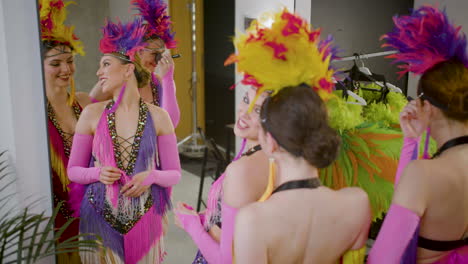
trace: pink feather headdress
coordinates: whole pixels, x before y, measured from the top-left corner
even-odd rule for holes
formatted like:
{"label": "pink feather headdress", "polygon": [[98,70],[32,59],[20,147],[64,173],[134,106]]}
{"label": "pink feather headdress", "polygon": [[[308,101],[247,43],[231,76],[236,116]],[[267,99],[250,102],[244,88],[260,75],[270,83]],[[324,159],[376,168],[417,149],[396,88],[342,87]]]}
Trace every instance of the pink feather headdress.
{"label": "pink feather headdress", "polygon": [[394,63],[405,63],[405,64],[397,66],[403,70],[399,72],[400,77],[409,72],[417,74],[422,74],[435,65],[444,61],[455,59],[468,66],[468,58],[466,52],[466,36],[461,30],[461,26],[455,26],[449,22],[446,12],[429,5],[425,5],[416,10],[409,16],[394,17],[393,19],[395,26],[392,31],[380,38],[387,42],[381,46],[395,49],[400,52],[387,57],[395,59]]}
{"label": "pink feather headdress", "polygon": [[162,39],[168,49],[176,48],[176,42],[174,39],[174,33],[172,33],[170,27],[172,23],[167,13],[167,4],[162,0],[132,0],[131,3],[139,13],[138,14],[147,22],[146,26],[145,39],[148,39],[156,37]]}
{"label": "pink feather headdress", "polygon": [[135,54],[138,50],[144,49],[145,45],[143,41],[143,37],[145,33],[145,28],[142,23],[142,20],[138,18],[133,21],[123,24],[120,20],[116,23],[111,22],[110,20],[106,20],[106,25],[102,28],[103,36],[100,42],[100,51],[105,54],[118,54],[122,56],[118,56],[124,60],[133,61]]}

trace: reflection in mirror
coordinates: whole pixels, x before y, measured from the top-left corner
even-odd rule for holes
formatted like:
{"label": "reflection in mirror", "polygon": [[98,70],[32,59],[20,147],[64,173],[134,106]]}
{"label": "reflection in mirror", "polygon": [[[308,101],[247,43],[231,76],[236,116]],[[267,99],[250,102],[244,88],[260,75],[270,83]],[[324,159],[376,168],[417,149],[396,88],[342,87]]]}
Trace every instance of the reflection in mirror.
{"label": "reflection in mirror", "polygon": [[[181,40],[177,44],[184,56],[177,60],[176,76],[173,55],[175,46],[169,20],[159,20],[161,12],[147,12],[150,4],[162,4],[162,0],[81,0],[78,5],[69,5],[58,0],[42,0],[41,19],[43,61],[54,200],[54,206],[60,201],[69,202],[75,193],[79,199],[61,209],[56,225],[63,225],[77,207],[82,210],[80,231],[76,222],[61,236],[61,240],[83,231],[101,234],[108,249],[107,261],[160,263],[164,257],[167,263],[190,263],[194,257],[201,263],[220,253],[220,242],[234,224],[236,210],[227,206],[237,205],[237,209],[246,204],[232,202],[229,198],[239,199],[254,186],[256,199],[264,190],[269,169],[266,157],[250,167],[245,162],[265,155],[257,146],[256,118],[247,117],[245,108],[256,92],[251,89],[240,99],[237,120],[235,116],[234,93],[227,90],[234,82],[233,68],[223,68],[222,63],[234,50],[228,38],[234,34],[234,20],[243,25],[235,27],[241,31],[260,9],[268,9],[266,3],[295,5],[297,1],[215,1],[203,0],[205,18],[195,20],[205,22],[197,41],[205,42],[205,49],[197,49],[200,54],[191,54],[190,28],[178,31]],[[392,15],[413,6],[413,1],[399,0],[377,5],[373,0],[364,0],[357,3],[344,0],[318,0],[313,3],[311,16],[312,24],[322,27],[335,36],[338,43],[349,55],[355,52],[366,56],[380,52],[378,37],[390,28]],[[370,148],[374,143],[363,141],[358,134],[344,134],[352,130],[364,133],[361,116],[376,123],[384,121],[369,106],[380,104],[383,114],[395,92],[406,102],[401,93],[407,93],[406,78],[396,79],[396,69],[382,56],[375,56],[353,70],[352,64],[334,61],[335,68],[348,69],[349,74],[340,81],[349,86],[348,94],[361,103],[348,109],[365,109],[354,116],[360,124],[337,122],[335,129],[342,131],[343,146],[353,146],[353,142],[361,142]],[[344,187],[343,177],[358,185],[372,176],[378,183],[362,185],[370,198],[374,219],[380,218],[387,210],[392,198],[394,172],[397,168],[397,157],[389,157],[399,152],[400,134],[392,130],[397,124],[389,116],[388,128],[377,127],[371,134],[375,138],[387,132],[373,152],[393,148],[383,169],[378,155],[372,153],[372,160],[360,162],[356,159],[345,164],[333,163],[324,185],[336,189]],[[263,181],[257,185],[250,177],[247,187],[232,191],[232,166],[223,173],[230,161],[229,155],[225,156],[220,145],[229,153],[233,129],[238,137],[250,139],[249,149],[238,164],[251,171],[262,169]],[[178,128],[180,139],[198,127],[202,128],[209,142],[205,156],[181,170],[175,144],[174,127]],[[116,24],[107,24],[104,36],[115,29],[120,38],[142,38],[144,45],[139,40],[122,47],[101,35],[106,16]],[[58,257],[59,263],[94,263],[99,261],[97,255],[83,254],[81,259],[75,254],[63,254]],[[180,25],[192,26],[188,8],[174,5],[173,12]],[[192,99],[199,103],[200,124],[191,125]],[[173,200],[185,202],[176,205],[176,220],[168,211],[171,193]],[[83,54],[81,44],[73,35],[73,30],[62,23],[75,26],[77,35],[86,43],[86,58]],[[354,173],[349,166],[365,163],[373,167]],[[145,27],[136,22],[120,32],[138,14],[142,15]],[[372,225],[370,238],[375,238],[380,224],[378,219]],[[191,55],[204,57],[192,68]],[[211,245],[213,256],[202,251],[207,244]],[[362,150],[350,148],[345,156],[354,155]],[[144,34],[125,35],[141,27]],[[174,225],[174,221],[192,237],[193,241]],[[71,11],[66,22],[62,15],[66,8]],[[165,250],[161,244],[163,235],[167,242]],[[202,72],[192,71],[204,63]],[[115,21],[116,14],[122,19],[122,25]],[[196,101],[195,90],[203,103]],[[191,87],[194,82],[202,88]],[[227,258],[232,256],[228,246]],[[218,9],[230,10],[221,14]],[[176,77],[179,102],[176,95]],[[206,200],[208,189],[211,195]],[[178,4],[182,1],[168,1]],[[226,18],[230,24],[221,21]]]}
{"label": "reflection in mirror", "polygon": [[[84,55],[82,44],[73,33],[73,28],[64,24],[66,16],[66,4],[60,0],[49,1],[43,0],[39,2],[40,25],[42,49],[43,69],[47,107],[47,123],[50,147],[50,160],[52,176],[52,186],[54,207],[63,202],[54,224],[59,228],[67,223],[73,216],[69,202],[70,198],[69,194],[70,184],[66,171],[76,124],[82,110],[90,101],[86,93],[75,93],[74,79],[75,69],[74,58],[76,54]],[[73,221],[60,238],[61,242],[78,235],[79,221]],[[58,263],[79,263],[78,252],[64,253],[57,255]]]}
{"label": "reflection in mirror", "polygon": [[[111,262],[118,261],[129,263],[160,263],[166,253],[161,242],[163,234],[163,224],[169,204],[170,187],[180,180],[180,164],[178,156],[174,128],[178,124],[180,114],[175,91],[173,57],[179,59],[180,55],[171,56],[169,49],[175,48],[176,43],[170,29],[171,23],[167,14],[167,5],[162,0],[146,0],[126,2],[126,9],[131,5],[137,9],[138,18],[132,15],[130,21],[112,23],[109,19],[104,27],[106,12],[98,15],[87,13],[75,25],[78,29],[91,31],[86,17],[92,16],[100,18],[92,26],[96,32],[104,34],[92,45],[85,45],[93,51],[99,47],[99,52],[80,60],[82,69],[96,68],[91,78],[78,77],[77,85],[79,92],[75,92],[75,54],[84,55],[81,43],[73,33],[73,28],[64,24],[69,2],[41,0],[40,6],[43,53],[43,70],[47,100],[48,124],[51,159],[54,205],[64,200],[66,204],[60,212],[56,225],[61,226],[73,216],[81,216],[80,222],[76,221],[60,238],[66,239],[79,233],[94,233],[101,237],[107,250],[104,256],[97,252],[83,252],[79,254],[63,254],[57,257],[60,263],[97,263],[102,256]],[[94,87],[91,92],[91,97],[87,94],[89,79]],[[129,245],[134,245],[135,249],[128,249]]]}

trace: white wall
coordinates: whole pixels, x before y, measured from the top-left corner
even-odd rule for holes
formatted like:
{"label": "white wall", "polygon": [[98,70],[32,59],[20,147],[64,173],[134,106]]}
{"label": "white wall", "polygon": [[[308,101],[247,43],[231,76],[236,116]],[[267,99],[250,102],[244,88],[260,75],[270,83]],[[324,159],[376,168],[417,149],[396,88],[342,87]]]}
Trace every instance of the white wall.
{"label": "white wall", "polygon": [[10,83],[8,71],[8,56],[6,48],[6,41],[5,36],[6,24],[3,16],[4,8],[2,2],[4,1],[0,1],[0,18],[1,16],[0,25],[0,87],[3,87],[0,90],[0,123],[4,128],[0,130],[0,151],[5,149],[9,150],[11,156],[15,156],[15,147],[14,140],[15,138],[13,128],[12,103],[10,89]]}
{"label": "white wall", "polygon": [[120,20],[125,21],[129,21],[133,19],[133,15],[135,12],[130,6],[130,1],[128,0],[109,0],[109,16],[113,22],[117,16]]}
{"label": "white wall", "polygon": [[[294,9],[295,1],[293,0],[235,0],[235,32],[244,31],[244,17],[254,18],[258,18],[258,16],[265,12],[278,11],[283,7],[288,8],[291,13]],[[236,79],[235,83],[238,83],[238,85],[235,90],[235,105],[236,109],[244,93],[244,88],[240,82],[242,76],[236,73]],[[239,150],[241,142],[239,138],[236,138],[236,152]],[[306,12],[310,14],[310,10]]]}
{"label": "white wall", "polygon": [[[456,24],[462,26],[462,31],[466,34],[468,34],[468,16],[466,15],[468,8],[468,0],[414,0],[415,9],[425,4],[431,4],[433,5],[438,3],[440,8],[446,8],[447,14],[451,22]],[[416,97],[416,93],[419,77],[414,75],[410,74],[408,85],[408,94],[411,96]]]}
{"label": "white wall", "polygon": [[307,21],[311,21],[311,9],[313,0],[295,0],[295,6],[294,8],[297,13]]}
{"label": "white wall", "polygon": [[104,26],[105,20],[109,15],[109,0],[81,0],[67,7],[68,15],[65,24],[75,26],[75,33],[80,40],[82,41],[84,46],[85,56],[77,55],[75,57],[76,71],[74,76],[75,80],[76,88],[79,91],[88,92],[91,90],[98,80],[96,74],[101,56],[99,49],[99,42],[102,36],[101,28]]}
{"label": "white wall", "polygon": [[[42,73],[41,69],[42,65],[40,54],[38,21],[36,0],[0,1],[0,82],[1,86],[0,93],[0,118],[2,126],[0,133],[0,148],[8,148],[11,152],[10,159],[15,169],[17,180],[18,203],[25,206],[35,201],[41,200],[31,210],[35,212],[45,211],[51,213],[52,203],[51,196],[48,147],[46,128],[46,119]],[[54,258],[42,260],[42,263],[54,263]]]}
{"label": "white wall", "polygon": [[2,1],[0,17],[1,24],[8,27],[0,27],[0,54],[2,54],[0,61],[0,79],[2,83],[1,96],[2,105],[0,115],[9,123],[3,124],[1,131],[1,146],[12,150],[11,159],[15,167],[18,180],[19,201],[25,205],[27,197],[42,198],[46,200],[34,209],[38,211],[46,210],[51,213],[51,199],[48,146],[46,127],[46,117],[39,40],[39,32],[37,24],[36,0]]}

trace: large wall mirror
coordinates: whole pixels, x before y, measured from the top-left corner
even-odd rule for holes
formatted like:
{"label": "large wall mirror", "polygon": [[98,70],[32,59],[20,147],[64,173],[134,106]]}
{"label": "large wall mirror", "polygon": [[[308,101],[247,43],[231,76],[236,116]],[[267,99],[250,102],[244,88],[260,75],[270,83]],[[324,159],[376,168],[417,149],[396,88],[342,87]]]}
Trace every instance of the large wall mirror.
{"label": "large wall mirror", "polygon": [[[231,40],[236,30],[244,30],[246,22],[265,11],[285,6],[294,9],[298,1],[279,1],[203,0],[189,1],[169,0],[168,5],[178,46],[170,54],[181,54],[174,61],[174,79],[180,115],[175,132],[179,141],[201,130],[204,137],[212,139],[220,149],[234,152],[235,147],[231,124],[236,121],[236,102],[240,102],[243,93],[243,89],[229,90],[231,86],[239,82],[234,66],[224,67],[223,62],[234,50]],[[130,6],[130,0],[80,0],[65,6],[68,14],[65,25],[74,27],[74,32],[83,44],[84,55],[78,54],[67,45],[56,45],[47,41],[43,42],[42,52],[50,145],[54,202],[69,199],[69,193],[75,190],[68,187],[69,181],[64,172],[69,156],[77,119],[83,111],[84,106],[90,103],[88,96],[102,81],[97,73],[103,65],[102,54],[99,50],[99,42],[102,36],[101,28],[105,25],[106,17],[115,22],[118,16],[123,23],[134,18],[136,11]],[[325,34],[331,34],[343,52],[339,55],[352,58],[334,62],[339,69],[347,70],[356,65],[361,68],[366,68],[374,74],[385,76],[385,82],[391,83],[405,93],[407,89],[407,77],[397,78],[398,69],[381,56],[371,57],[369,55],[381,52],[379,37],[392,27],[391,15],[406,13],[413,7],[413,1],[391,1],[384,4],[369,0],[362,0],[351,2],[344,0],[314,0],[310,6],[310,21],[314,26],[323,28]],[[173,201],[186,201],[192,204],[201,203],[200,198],[205,198],[212,180],[200,183],[201,161],[186,160],[182,159],[182,180],[173,190]],[[187,234],[174,225],[173,214],[169,213],[165,233],[166,239],[167,263],[191,263],[198,250]],[[153,56],[160,56],[157,50],[165,46],[156,41],[149,49]],[[71,207],[61,210],[62,222],[71,217]],[[163,77],[161,69],[154,64],[152,70],[160,81]],[[70,102],[71,86],[76,88],[75,101]],[[194,3],[196,8],[194,17],[191,9]],[[194,21],[196,27],[195,42],[193,33]],[[128,162],[135,158],[129,153]],[[195,113],[193,106],[194,100],[197,104]],[[127,145],[131,148],[133,138]],[[100,166],[91,162],[89,166]],[[74,232],[78,231],[78,226],[74,226]]]}

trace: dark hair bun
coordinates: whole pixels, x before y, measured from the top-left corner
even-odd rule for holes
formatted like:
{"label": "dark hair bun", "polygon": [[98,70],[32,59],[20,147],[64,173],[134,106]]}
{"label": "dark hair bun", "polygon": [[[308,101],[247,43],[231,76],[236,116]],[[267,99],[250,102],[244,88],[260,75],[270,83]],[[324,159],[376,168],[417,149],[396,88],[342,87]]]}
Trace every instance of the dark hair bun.
{"label": "dark hair bun", "polygon": [[304,83],[299,86],[284,88],[274,96],[266,100],[262,107],[261,114],[262,119],[265,120],[262,124],[263,128],[273,136],[280,146],[295,156],[301,156],[314,166],[318,168],[324,168],[330,165],[336,158],[338,154],[340,143],[340,139],[336,131],[329,126],[328,121],[325,104],[316,92],[309,86]]}

